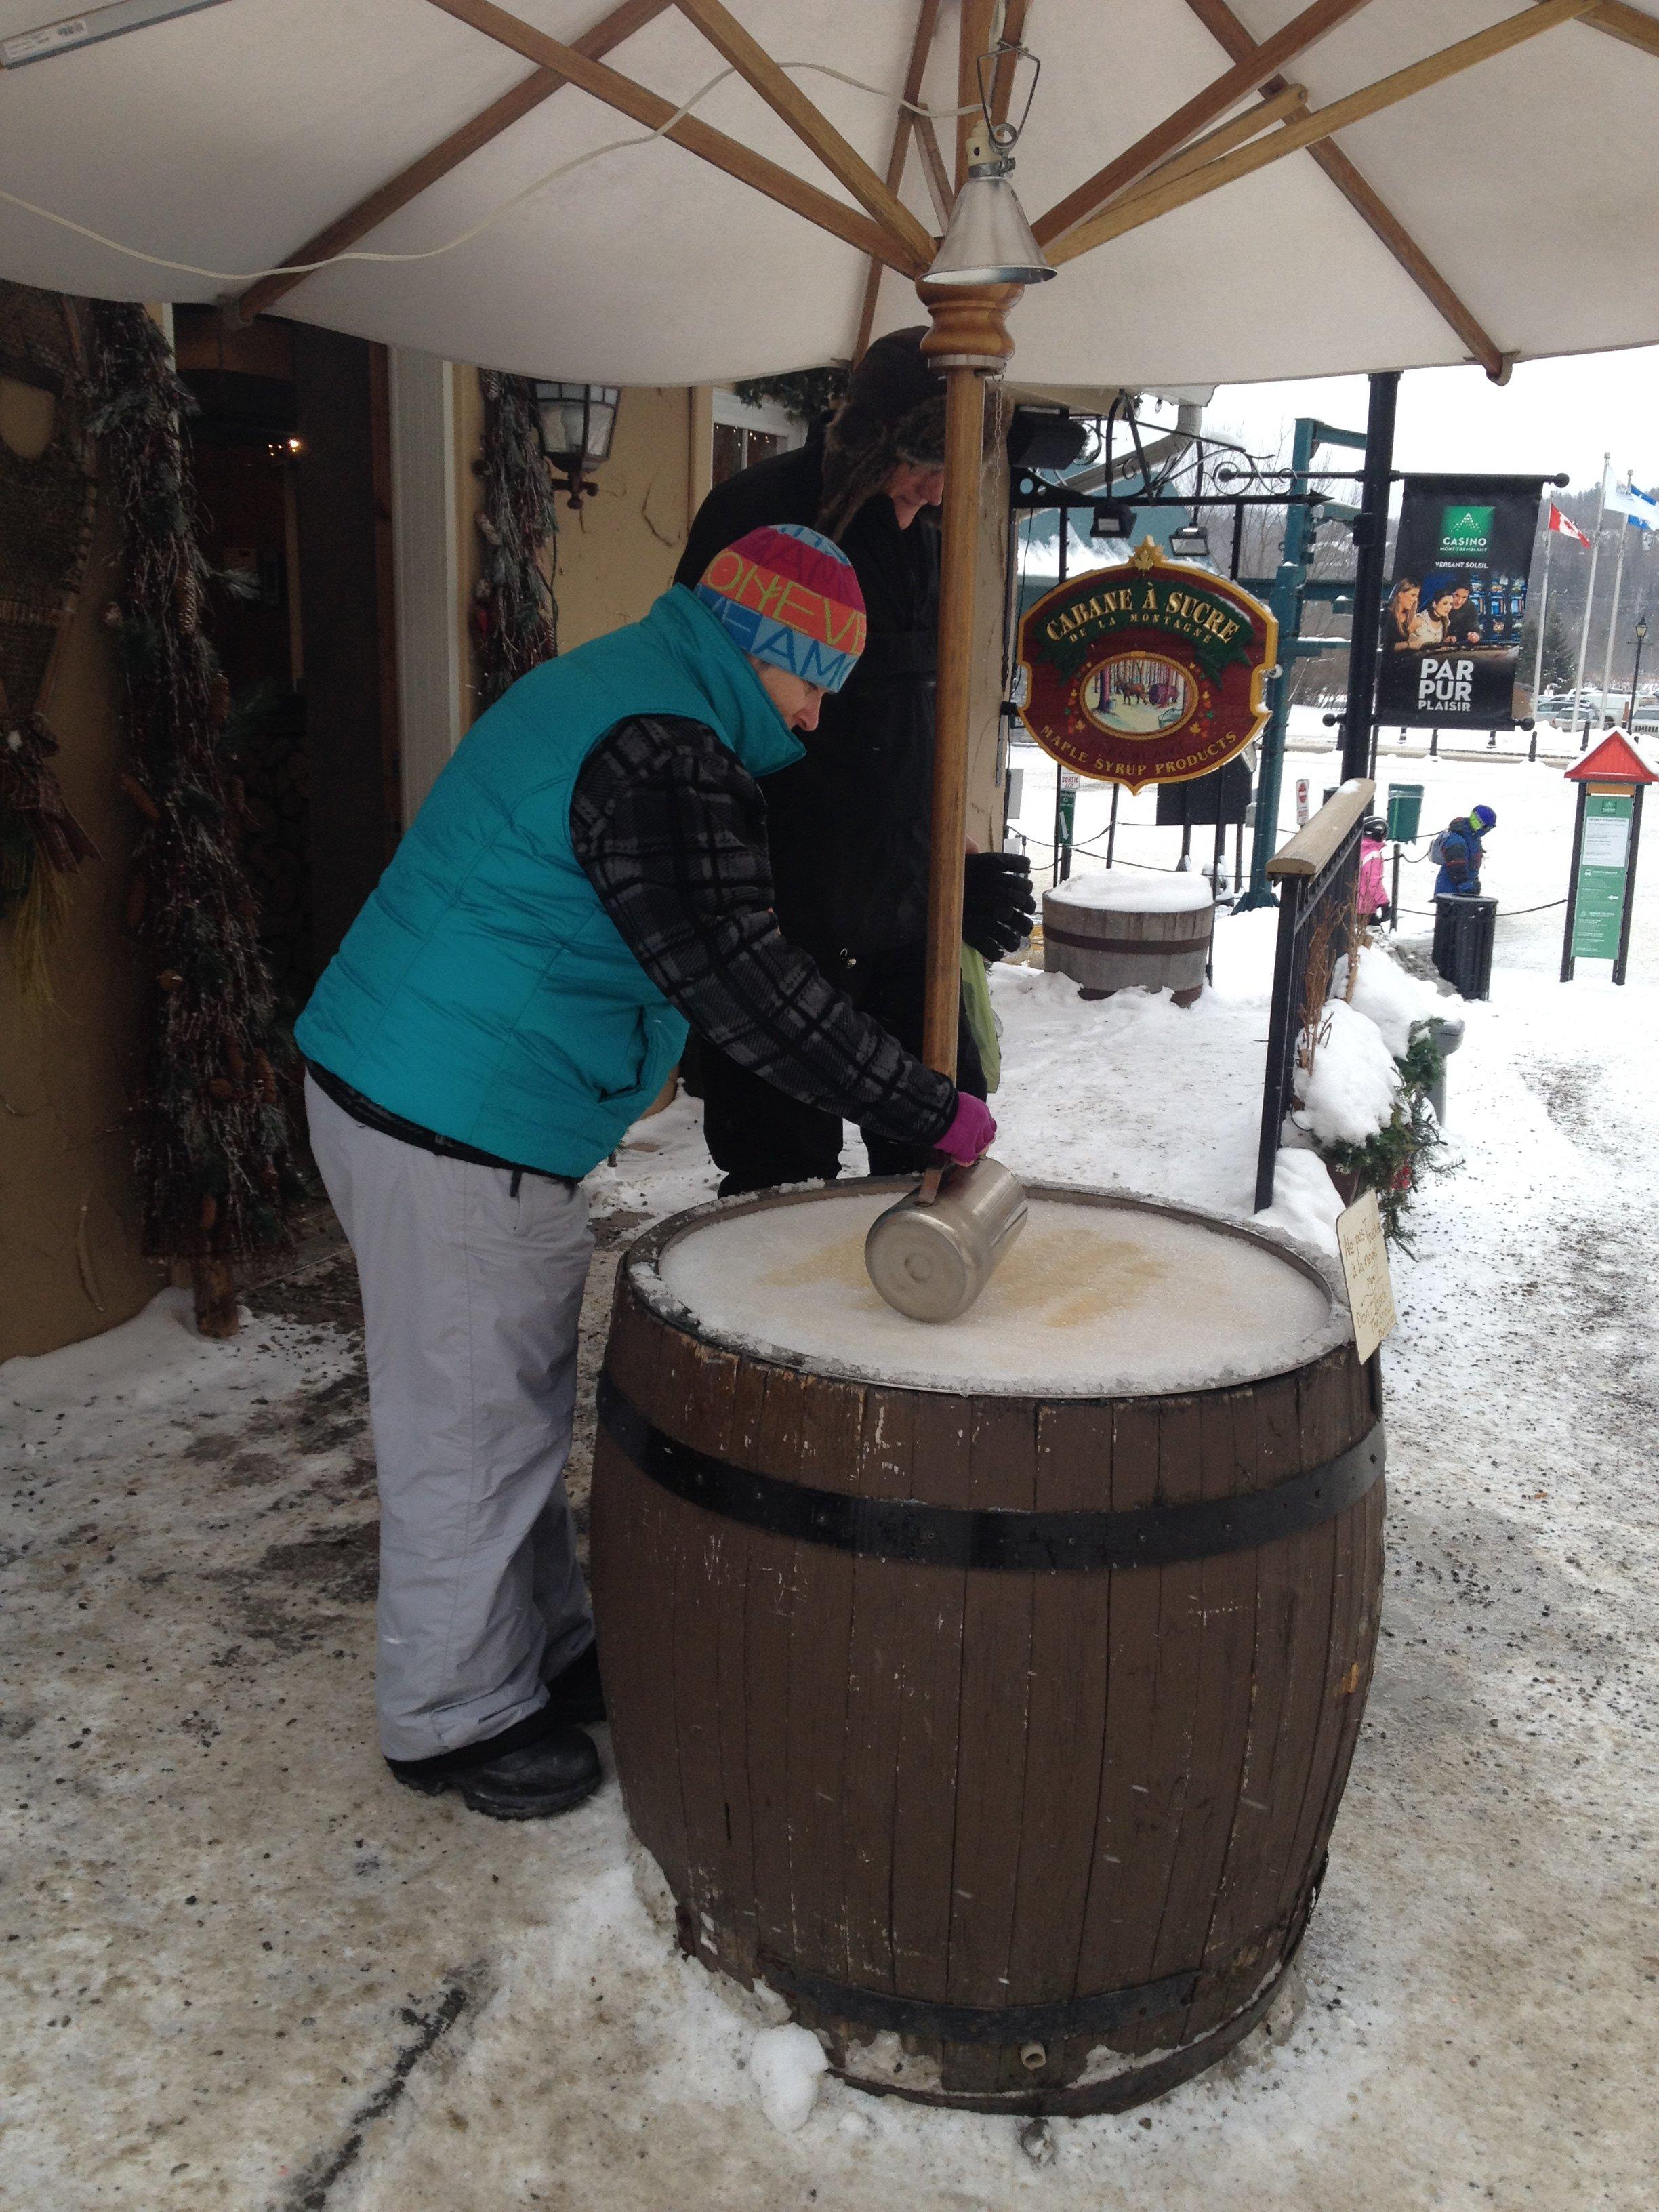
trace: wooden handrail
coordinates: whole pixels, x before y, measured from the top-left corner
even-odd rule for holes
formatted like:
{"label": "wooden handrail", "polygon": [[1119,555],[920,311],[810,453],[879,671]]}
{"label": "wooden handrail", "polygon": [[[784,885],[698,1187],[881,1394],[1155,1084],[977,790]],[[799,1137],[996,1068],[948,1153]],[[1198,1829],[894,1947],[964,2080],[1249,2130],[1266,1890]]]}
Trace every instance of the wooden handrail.
{"label": "wooden handrail", "polygon": [[1267,864],[1269,878],[1313,877],[1327,866],[1358,821],[1370,811],[1376,786],[1370,779],[1358,779],[1341,786],[1274,858]]}

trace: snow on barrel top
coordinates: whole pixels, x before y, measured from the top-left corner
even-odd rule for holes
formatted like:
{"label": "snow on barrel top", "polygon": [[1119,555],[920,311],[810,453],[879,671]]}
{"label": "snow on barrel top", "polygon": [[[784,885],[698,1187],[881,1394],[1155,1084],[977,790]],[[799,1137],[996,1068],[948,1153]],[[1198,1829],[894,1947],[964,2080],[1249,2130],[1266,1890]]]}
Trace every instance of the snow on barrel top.
{"label": "snow on barrel top", "polygon": [[1072,877],[1044,894],[1045,898],[1096,909],[1113,909],[1146,913],[1173,913],[1209,908],[1214,901],[1209,880],[1197,872],[1158,871],[1114,867]]}
{"label": "snow on barrel top", "polygon": [[1333,1297],[1322,1282],[1263,1239],[1127,1200],[1032,1197],[1026,1230],[970,1312],[949,1325],[913,1322],[886,1306],[868,1280],[862,1250],[869,1225],[892,1198],[892,1187],[852,1186],[818,1196],[708,1218],[674,1240],[656,1262],[664,1288],[696,1317],[701,1333],[758,1352],[874,1380],[949,1389],[1026,1389],[1048,1396],[1154,1393],[1240,1382],[1288,1370],[1336,1340]]}

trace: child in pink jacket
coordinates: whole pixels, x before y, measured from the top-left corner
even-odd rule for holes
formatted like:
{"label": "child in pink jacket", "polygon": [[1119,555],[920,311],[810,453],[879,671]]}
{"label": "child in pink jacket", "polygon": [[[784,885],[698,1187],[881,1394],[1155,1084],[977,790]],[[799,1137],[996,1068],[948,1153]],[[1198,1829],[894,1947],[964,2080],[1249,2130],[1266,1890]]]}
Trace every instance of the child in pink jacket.
{"label": "child in pink jacket", "polygon": [[1387,827],[1382,817],[1371,816],[1363,823],[1358,894],[1358,912],[1361,921],[1370,927],[1389,919],[1391,911],[1385,883],[1382,848]]}

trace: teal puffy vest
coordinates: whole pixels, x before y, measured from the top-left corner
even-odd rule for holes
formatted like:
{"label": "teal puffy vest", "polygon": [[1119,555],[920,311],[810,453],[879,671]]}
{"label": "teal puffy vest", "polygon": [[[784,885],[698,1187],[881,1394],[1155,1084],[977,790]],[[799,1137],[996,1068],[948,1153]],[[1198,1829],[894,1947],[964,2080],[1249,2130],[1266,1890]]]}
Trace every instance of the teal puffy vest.
{"label": "teal puffy vest", "polygon": [[384,1109],[453,1139],[547,1173],[579,1178],[608,1154],[660,1090],[684,1046],[687,1026],[633,957],[574,854],[568,817],[576,780],[592,746],[620,720],[645,714],[685,717],[709,726],[752,775],[765,775],[794,762],[802,753],[739,647],[688,589],[672,587],[641,621],[532,671],[477,720],[443,770],[295,1025],[301,1052]]}

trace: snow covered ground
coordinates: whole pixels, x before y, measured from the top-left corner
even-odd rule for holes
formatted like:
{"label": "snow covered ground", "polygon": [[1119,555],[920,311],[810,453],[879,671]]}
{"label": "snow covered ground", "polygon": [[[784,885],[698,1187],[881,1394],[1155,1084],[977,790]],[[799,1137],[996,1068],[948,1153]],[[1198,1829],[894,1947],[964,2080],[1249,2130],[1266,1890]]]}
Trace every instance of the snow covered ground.
{"label": "snow covered ground", "polygon": [[[777,2206],[985,2212],[1028,2202],[1066,2212],[1194,2212],[1238,2203],[1304,2212],[1650,2207],[1659,2132],[1651,2091],[1659,1956],[1655,1908],[1656,1374],[1650,1306],[1659,1194],[1654,1126],[1659,912],[1647,895],[1628,989],[1591,964],[1558,985],[1559,912],[1502,925],[1493,994],[1451,1066],[1449,1126],[1461,1163],[1422,1206],[1416,1259],[1395,1261],[1401,1325],[1385,1352],[1390,1440],[1389,1555],[1382,1659],[1322,1899],[1304,1952],[1305,1995],[1212,2073],[1139,2114],[1043,2127],[908,2108],[825,2082],[810,2109],[798,2050],[756,2039],[767,2020],[680,1957],[634,1871],[615,1786],[564,1820],[511,1828],[397,1789],[376,1758],[371,1710],[374,1489],[349,1261],[332,1255],[255,1297],[251,1327],[229,1345],[195,1339],[173,1293],[107,1339],[0,1369],[0,1445],[12,1501],[4,1591],[5,2112],[0,2203],[29,2209],[232,2208],[232,2212],[774,2212]],[[1272,915],[1221,922],[1216,989],[1188,1012],[1139,994],[1085,1006],[1062,979],[996,970],[1006,1052],[999,1152],[1028,1175],[1117,1182],[1249,1211]],[[1425,824],[1486,796],[1500,815],[1489,881],[1517,906],[1563,890],[1571,797],[1554,770],[1412,763],[1433,795]],[[588,1307],[588,1377],[601,1343],[607,1273],[630,1221],[702,1198],[713,1184],[690,1103],[651,1121],[593,1186],[608,1241]],[[1133,852],[1170,860],[1178,834],[1140,829]]]}

